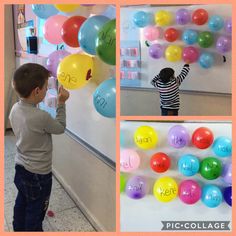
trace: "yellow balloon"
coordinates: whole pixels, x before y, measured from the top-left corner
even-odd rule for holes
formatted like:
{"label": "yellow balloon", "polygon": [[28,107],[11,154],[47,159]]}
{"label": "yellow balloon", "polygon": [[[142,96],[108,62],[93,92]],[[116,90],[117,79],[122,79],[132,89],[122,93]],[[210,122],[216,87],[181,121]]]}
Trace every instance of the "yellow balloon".
{"label": "yellow balloon", "polygon": [[156,132],[152,127],[148,126],[139,126],[141,127],[137,128],[134,134],[134,141],[137,146],[142,149],[151,149],[156,147],[158,141],[158,137]]}
{"label": "yellow balloon", "polygon": [[170,61],[171,62],[176,62],[181,60],[182,56],[182,48],[179,46],[175,45],[171,45],[167,47],[165,53],[166,60]]}
{"label": "yellow balloon", "polygon": [[59,11],[67,13],[68,12],[73,12],[80,6],[77,4],[56,4],[54,5]]}
{"label": "yellow balloon", "polygon": [[76,89],[85,86],[92,77],[93,71],[93,61],[91,57],[87,55],[81,54],[73,54],[64,58],[60,63],[57,70],[57,76],[58,80],[65,88],[70,89]]}
{"label": "yellow balloon", "polygon": [[153,193],[156,199],[162,202],[169,202],[176,198],[178,194],[178,186],[176,182],[173,178],[169,177],[162,177],[157,180],[156,181],[153,188]]}
{"label": "yellow balloon", "polygon": [[163,10],[158,11],[155,15],[155,23],[160,26],[166,26],[171,24],[172,22],[172,18],[173,18],[171,13],[167,11]]}

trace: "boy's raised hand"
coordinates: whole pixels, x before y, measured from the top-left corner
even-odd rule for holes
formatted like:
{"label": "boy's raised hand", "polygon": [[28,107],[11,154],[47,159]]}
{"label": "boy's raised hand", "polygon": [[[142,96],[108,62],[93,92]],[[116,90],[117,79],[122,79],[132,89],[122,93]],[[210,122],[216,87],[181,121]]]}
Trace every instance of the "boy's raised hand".
{"label": "boy's raised hand", "polygon": [[64,104],[67,99],[68,99],[70,94],[69,93],[66,89],[64,89],[62,85],[59,87],[58,98],[58,104]]}

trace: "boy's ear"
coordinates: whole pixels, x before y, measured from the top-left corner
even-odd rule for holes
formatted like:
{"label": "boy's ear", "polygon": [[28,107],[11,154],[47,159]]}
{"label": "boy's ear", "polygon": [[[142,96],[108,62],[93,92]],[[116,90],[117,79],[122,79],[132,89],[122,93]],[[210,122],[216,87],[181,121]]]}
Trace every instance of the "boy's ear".
{"label": "boy's ear", "polygon": [[38,95],[40,91],[40,88],[38,87],[37,86],[34,90],[35,95]]}

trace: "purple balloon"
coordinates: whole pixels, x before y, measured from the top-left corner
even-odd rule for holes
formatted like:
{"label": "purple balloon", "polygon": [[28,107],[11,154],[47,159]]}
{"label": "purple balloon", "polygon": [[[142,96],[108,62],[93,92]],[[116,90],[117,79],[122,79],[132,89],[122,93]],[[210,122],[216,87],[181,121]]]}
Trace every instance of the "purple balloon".
{"label": "purple balloon", "polygon": [[230,34],[232,34],[232,18],[228,18],[225,22],[225,31]]}
{"label": "purple balloon", "polygon": [[176,23],[182,25],[184,25],[190,22],[191,20],[191,15],[189,11],[190,10],[185,9],[181,8],[183,9],[179,9],[176,13]]}
{"label": "purple balloon", "polygon": [[217,49],[219,53],[224,54],[230,51],[231,49],[231,41],[228,37],[222,36],[220,36],[217,40],[216,45],[216,49]]}
{"label": "purple balloon", "polygon": [[163,56],[164,48],[161,44],[152,44],[149,48],[149,53],[150,57],[155,58],[153,59],[158,59],[162,57]]}
{"label": "purple balloon", "polygon": [[223,170],[222,177],[224,181],[225,182],[229,184],[232,184],[232,163],[227,163],[226,165],[225,163]]}
{"label": "purple balloon", "polygon": [[57,77],[57,69],[59,64],[62,60],[65,57],[69,55],[70,55],[70,53],[64,50],[59,50],[55,51],[49,55],[46,63],[46,68],[51,72],[52,76]]}
{"label": "purple balloon", "polygon": [[145,178],[144,178],[141,176],[133,176],[127,181],[126,188],[126,192],[127,196],[133,199],[140,199],[144,197],[146,195],[147,191],[147,186]]}
{"label": "purple balloon", "polygon": [[189,144],[190,138],[190,137],[186,128],[180,125],[176,125],[171,128],[168,133],[168,141],[169,145],[170,145],[175,148],[182,148],[187,145]]}

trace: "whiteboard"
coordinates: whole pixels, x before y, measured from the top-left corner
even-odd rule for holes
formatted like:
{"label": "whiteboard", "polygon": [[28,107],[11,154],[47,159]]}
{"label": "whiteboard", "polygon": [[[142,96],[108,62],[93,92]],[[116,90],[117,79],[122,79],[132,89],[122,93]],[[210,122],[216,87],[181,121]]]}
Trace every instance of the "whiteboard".
{"label": "whiteboard", "polygon": [[[163,58],[155,60],[148,55],[148,48],[145,44],[145,39],[143,36],[143,28],[136,28],[132,21],[132,17],[135,12],[140,10],[152,13],[154,13],[159,10],[167,10],[175,14],[176,11],[181,8],[188,8],[191,12],[199,8],[203,8],[207,10],[209,14],[209,16],[217,14],[221,15],[224,19],[232,16],[231,10],[231,5],[221,4],[220,5],[214,4],[209,5],[173,6],[164,6],[152,7],[148,6],[122,7],[120,15],[120,40],[140,40],[141,46],[141,88],[153,88],[150,82],[155,75],[159,73],[160,70],[166,67],[172,67],[175,71],[176,77],[180,72],[184,63],[183,61],[174,63],[168,61]],[[226,54],[226,63],[223,62],[223,57],[217,53],[213,46],[208,49],[200,49],[200,52],[212,52],[215,57],[215,63],[213,67],[209,69],[203,69],[196,63],[190,65],[191,70],[188,76],[180,86],[180,90],[205,92],[220,93],[231,94],[232,60],[231,52]],[[209,30],[207,24],[201,26],[197,26],[193,24],[189,24],[184,26],[179,26],[173,22],[173,25],[162,28],[174,27],[181,30],[182,33],[184,29],[195,29],[198,31],[202,31]],[[170,43],[162,39],[161,39],[157,42],[164,45],[175,44],[181,46],[185,44],[180,40]],[[226,35],[223,29],[218,33],[214,33],[215,39],[220,35]],[[194,46],[199,47],[196,43]]]}
{"label": "whiteboard", "polygon": [[[149,193],[143,198],[138,200],[134,200],[127,197],[124,192],[120,194],[120,222],[122,232],[154,232],[161,231],[162,225],[161,221],[231,221],[232,217],[232,213],[231,208],[224,202],[219,206],[215,208],[208,208],[199,200],[195,205],[187,205],[183,203],[177,198],[168,203],[162,203],[156,200],[152,193],[152,187],[156,179],[165,176],[173,177],[178,183],[182,180],[187,179],[192,179],[196,180],[201,184],[208,183],[215,184],[221,187],[226,187],[227,185],[220,177],[215,180],[208,181],[202,178],[199,174],[189,177],[185,177],[178,172],[177,163],[180,156],[184,154],[192,154],[197,156],[200,160],[205,157],[210,156],[215,156],[210,148],[202,150],[195,148],[190,145],[180,149],[176,149],[167,145],[167,134],[169,129],[176,124],[183,125],[188,131],[191,136],[195,129],[204,126],[212,130],[215,138],[218,136],[226,136],[230,138],[232,137],[232,125],[228,122],[187,122],[183,123],[161,122],[143,122],[123,121],[120,126],[123,133],[125,146],[122,148],[130,148],[136,150],[140,156],[141,162],[139,169],[130,174],[125,174],[128,180],[129,176],[140,175],[146,177],[149,188]],[[158,134],[159,140],[157,147],[152,150],[144,151],[136,147],[133,142],[133,135],[137,127],[144,125],[153,127]],[[150,169],[149,164],[151,156],[157,152],[163,152],[170,155],[172,159],[171,168],[163,173],[155,173]],[[221,158],[222,163],[231,162],[231,158]],[[229,227],[231,228],[231,223]]]}

